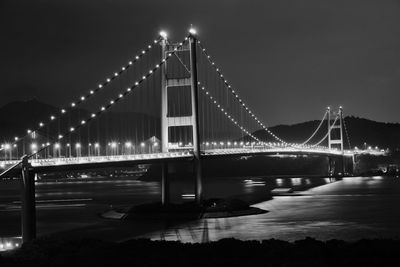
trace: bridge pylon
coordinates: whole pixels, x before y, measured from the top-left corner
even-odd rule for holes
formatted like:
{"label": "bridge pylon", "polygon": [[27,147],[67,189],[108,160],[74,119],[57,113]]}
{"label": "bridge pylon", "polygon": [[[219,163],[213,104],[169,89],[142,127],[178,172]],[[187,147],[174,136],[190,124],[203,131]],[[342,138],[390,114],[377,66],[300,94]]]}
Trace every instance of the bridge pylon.
{"label": "bridge pylon", "polygon": [[[202,179],[200,157],[200,141],[198,111],[198,90],[197,67],[197,57],[196,53],[197,43],[196,32],[192,28],[187,42],[179,44],[169,43],[165,37],[161,42],[162,59],[166,58],[168,54],[173,53],[177,60],[175,63],[170,60],[163,65],[161,76],[161,134],[162,152],[167,152],[182,149],[177,143],[174,132],[177,132],[190,135],[190,142],[184,146],[184,150],[192,150],[194,155],[195,196],[198,203],[201,201],[202,189]],[[189,107],[177,113],[173,108],[174,102],[173,95],[190,96],[184,99],[185,103]],[[179,68],[184,69],[182,74]],[[162,175],[167,176],[166,171]],[[168,188],[167,184],[162,188]],[[164,191],[162,195],[167,195]]]}
{"label": "bridge pylon", "polygon": [[338,120],[335,119],[332,123],[331,116],[331,111],[329,107],[327,111],[328,115],[327,119],[328,121],[328,146],[329,150],[335,149],[339,149],[340,150],[342,154],[341,159],[341,166],[342,176],[344,176],[346,171],[345,161],[344,154],[343,130],[343,110],[342,106],[340,106],[337,114],[336,115],[338,116]]}
{"label": "bridge pylon", "polygon": [[330,150],[333,149],[338,149],[343,153],[344,153],[343,138],[343,114],[341,105],[338,112],[339,120],[335,121],[332,122],[331,116],[332,111],[328,106],[328,111],[327,109],[328,114],[327,118],[328,122],[328,147]]}

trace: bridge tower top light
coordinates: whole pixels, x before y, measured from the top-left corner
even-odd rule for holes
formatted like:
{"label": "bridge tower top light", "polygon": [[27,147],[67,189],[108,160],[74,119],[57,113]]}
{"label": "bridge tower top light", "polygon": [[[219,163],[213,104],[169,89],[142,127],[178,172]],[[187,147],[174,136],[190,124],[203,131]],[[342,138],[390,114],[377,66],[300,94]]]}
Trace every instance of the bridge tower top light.
{"label": "bridge tower top light", "polygon": [[167,39],[168,35],[166,31],[162,30],[159,32],[160,37],[165,40]]}
{"label": "bridge tower top light", "polygon": [[193,35],[197,35],[197,30],[193,27],[192,26],[189,30],[190,35],[195,36]]}

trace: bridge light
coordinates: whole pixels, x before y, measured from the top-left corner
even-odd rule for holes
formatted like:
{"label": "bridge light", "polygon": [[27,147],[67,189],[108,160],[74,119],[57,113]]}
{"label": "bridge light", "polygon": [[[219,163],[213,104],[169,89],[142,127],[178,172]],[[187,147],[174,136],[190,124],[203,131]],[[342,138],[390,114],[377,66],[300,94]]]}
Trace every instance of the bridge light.
{"label": "bridge light", "polygon": [[58,139],[62,139],[63,137],[63,135],[58,135]]}
{"label": "bridge light", "polygon": [[95,148],[97,148],[99,147],[99,143],[95,143],[94,147],[95,145]]}
{"label": "bridge light", "polygon": [[50,119],[53,120],[55,119],[55,116],[50,116]]}
{"label": "bridge light", "polygon": [[193,27],[189,29],[189,33],[192,35],[196,35],[197,33],[196,29],[194,29]]}
{"label": "bridge light", "polygon": [[44,125],[41,121],[39,124],[39,127],[43,127]]}
{"label": "bridge light", "polygon": [[94,94],[94,91],[92,90],[90,90],[90,94]]}
{"label": "bridge light", "polygon": [[14,137],[14,140],[17,141],[20,139],[18,137]]}
{"label": "bridge light", "polygon": [[140,145],[142,146],[140,147],[142,147],[146,146],[145,145],[144,141],[143,143],[142,141]]}
{"label": "bridge light", "polygon": [[4,149],[6,150],[10,150],[11,149],[11,145],[9,143],[5,143],[7,144],[4,144]]}
{"label": "bridge light", "polygon": [[73,127],[72,127],[70,128],[70,132],[72,132],[76,129]]}
{"label": "bridge light", "polygon": [[125,145],[128,149],[129,148],[132,146],[132,143],[130,142],[126,142]]}
{"label": "bridge light", "polygon": [[156,142],[153,144],[156,148],[158,146],[158,142]]}
{"label": "bridge light", "polygon": [[57,149],[59,149],[60,148],[60,144],[59,143],[55,143],[54,147]]}
{"label": "bridge light", "polygon": [[112,142],[111,145],[112,148],[116,148],[117,144],[116,142]]}
{"label": "bridge light", "polygon": [[159,34],[164,40],[167,39],[168,34],[167,33],[167,32],[162,30],[162,31],[159,32]]}
{"label": "bridge light", "polygon": [[62,114],[66,113],[66,110],[65,109],[61,109],[61,113],[64,113]]}
{"label": "bridge light", "polygon": [[85,99],[85,97],[83,95],[81,98],[81,101],[84,101]]}
{"label": "bridge light", "polygon": [[110,78],[107,78],[106,81],[109,82],[111,81]]}
{"label": "bridge light", "polygon": [[81,144],[80,143],[76,143],[75,147],[77,148],[81,148]]}
{"label": "bridge light", "polygon": [[31,149],[32,151],[36,151],[37,149],[37,144],[36,143],[32,143],[31,145]]}
{"label": "bridge light", "polygon": [[71,107],[75,107],[76,104],[73,102],[71,103]]}

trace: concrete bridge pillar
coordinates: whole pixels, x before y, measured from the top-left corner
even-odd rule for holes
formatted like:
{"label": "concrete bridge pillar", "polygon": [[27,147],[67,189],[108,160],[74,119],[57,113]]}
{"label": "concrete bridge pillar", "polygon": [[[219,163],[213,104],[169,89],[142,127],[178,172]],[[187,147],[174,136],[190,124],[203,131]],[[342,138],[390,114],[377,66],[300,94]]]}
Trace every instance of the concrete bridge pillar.
{"label": "concrete bridge pillar", "polygon": [[22,177],[21,186],[22,212],[21,216],[22,224],[22,237],[23,243],[30,241],[36,238],[36,220],[35,185],[35,178],[34,174],[31,169],[31,166],[28,161],[28,156],[24,156],[22,159]]}

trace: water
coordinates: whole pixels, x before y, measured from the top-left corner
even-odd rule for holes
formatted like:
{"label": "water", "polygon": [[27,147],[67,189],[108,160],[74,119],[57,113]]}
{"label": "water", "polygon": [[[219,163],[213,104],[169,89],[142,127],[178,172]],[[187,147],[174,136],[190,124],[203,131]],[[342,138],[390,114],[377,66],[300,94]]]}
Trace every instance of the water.
{"label": "water", "polygon": [[[204,181],[205,197],[231,197],[243,199],[262,209],[269,210],[266,214],[220,219],[209,219],[180,223],[156,221],[148,222],[126,221],[111,221],[102,219],[97,215],[111,206],[128,205],[156,201],[160,199],[160,182],[119,178],[100,180],[42,183],[37,183],[37,201],[38,235],[53,234],[82,237],[99,237],[110,240],[119,241],[137,237],[146,237],[154,239],[179,240],[186,242],[200,242],[231,237],[242,239],[265,239],[274,238],[286,240],[296,240],[308,236],[323,240],[335,238],[347,240],[383,237],[400,238],[400,209],[397,205],[400,201],[400,179],[391,177],[352,177],[334,182],[326,178],[264,178],[243,177],[239,178],[210,178]],[[17,181],[1,181],[0,186],[0,241],[4,244],[20,236],[20,206]],[[192,179],[171,180],[173,201],[182,201],[193,193]],[[272,200],[268,200],[270,190],[277,187],[296,189],[295,195],[287,196],[275,196]]]}
{"label": "water", "polygon": [[142,236],[154,239],[179,240],[185,242],[198,242],[233,237],[245,240],[252,239],[260,240],[273,238],[285,240],[295,240],[304,238],[308,236],[323,240],[335,239],[356,240],[363,238],[400,238],[400,179],[389,177],[353,177],[307,190],[300,196],[284,196],[276,197],[272,200],[259,203],[253,206],[270,211],[265,214],[241,217],[218,219],[209,219],[183,224],[161,231]]}

